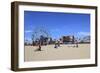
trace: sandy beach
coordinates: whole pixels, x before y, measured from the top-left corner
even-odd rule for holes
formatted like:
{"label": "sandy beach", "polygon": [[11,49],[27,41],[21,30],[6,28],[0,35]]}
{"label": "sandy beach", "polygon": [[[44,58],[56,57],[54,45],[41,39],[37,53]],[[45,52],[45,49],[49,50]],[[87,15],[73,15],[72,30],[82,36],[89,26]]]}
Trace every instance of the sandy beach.
{"label": "sandy beach", "polygon": [[25,56],[24,54],[25,58],[25,61],[40,61],[55,60],[65,60],[80,59],[85,59],[90,58],[90,44],[79,44],[79,45],[78,49],[77,47],[73,47],[73,45],[68,44],[70,45],[66,44],[68,45],[64,44],[62,44],[60,47],[56,48],[54,48],[54,45],[49,45],[40,47],[42,48],[42,51],[37,51],[35,50],[39,47],[37,46],[25,46]]}

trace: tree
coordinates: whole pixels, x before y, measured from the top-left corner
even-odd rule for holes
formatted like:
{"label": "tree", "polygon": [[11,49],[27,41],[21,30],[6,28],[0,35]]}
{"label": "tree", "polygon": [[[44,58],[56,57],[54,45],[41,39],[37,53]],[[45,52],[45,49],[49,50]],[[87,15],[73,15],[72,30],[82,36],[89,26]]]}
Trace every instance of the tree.
{"label": "tree", "polygon": [[[48,29],[44,28],[46,27],[40,26],[33,29],[32,37],[32,40],[33,44],[36,44],[36,40],[38,43],[38,47],[39,46],[38,50],[41,51],[41,45],[43,45],[44,41],[48,40],[46,39],[50,37],[50,31],[49,33]],[[38,41],[37,40],[38,38]]]}

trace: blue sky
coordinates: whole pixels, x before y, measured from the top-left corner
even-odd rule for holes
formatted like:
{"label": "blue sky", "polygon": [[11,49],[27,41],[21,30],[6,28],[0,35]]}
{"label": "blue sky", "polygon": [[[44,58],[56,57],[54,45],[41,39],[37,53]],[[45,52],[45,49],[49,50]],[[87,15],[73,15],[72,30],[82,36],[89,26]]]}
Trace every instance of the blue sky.
{"label": "blue sky", "polygon": [[45,29],[49,31],[50,35],[53,39],[57,39],[61,37],[61,36],[68,35],[75,35],[77,37],[86,36],[84,35],[89,35],[90,33],[90,14],[83,14],[79,13],[81,14],[77,13],[79,14],[75,13],[66,13],[50,12],[45,12],[29,11],[24,11],[24,32],[25,40],[30,40],[31,42],[32,34],[32,33],[36,27],[38,27],[43,26]]}

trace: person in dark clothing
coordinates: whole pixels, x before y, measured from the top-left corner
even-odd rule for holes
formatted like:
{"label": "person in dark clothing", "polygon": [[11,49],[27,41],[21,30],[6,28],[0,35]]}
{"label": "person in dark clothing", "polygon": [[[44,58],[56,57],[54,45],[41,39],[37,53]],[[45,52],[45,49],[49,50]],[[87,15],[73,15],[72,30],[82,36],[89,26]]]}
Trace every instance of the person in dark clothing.
{"label": "person in dark clothing", "polygon": [[78,42],[79,41],[75,40],[76,47],[78,48]]}
{"label": "person in dark clothing", "polygon": [[41,42],[40,39],[38,44],[39,48],[38,47],[37,51],[41,51]]}
{"label": "person in dark clothing", "polygon": [[55,44],[54,48],[58,48],[57,41],[58,40],[55,40]]}
{"label": "person in dark clothing", "polygon": [[58,41],[58,47],[60,47],[60,41]]}

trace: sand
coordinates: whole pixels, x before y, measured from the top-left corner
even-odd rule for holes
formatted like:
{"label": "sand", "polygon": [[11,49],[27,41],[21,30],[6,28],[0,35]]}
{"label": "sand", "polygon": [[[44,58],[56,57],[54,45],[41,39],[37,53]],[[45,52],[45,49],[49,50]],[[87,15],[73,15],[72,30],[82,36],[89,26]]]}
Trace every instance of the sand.
{"label": "sand", "polygon": [[42,46],[42,51],[37,51],[35,50],[39,47],[35,46],[25,46],[25,61],[40,61],[55,60],[66,60],[81,59],[85,59],[90,58],[90,44],[79,44],[79,47],[78,48],[74,47],[72,46],[74,45],[68,45],[64,44],[59,47],[57,48],[54,48],[54,45],[52,45]]}

